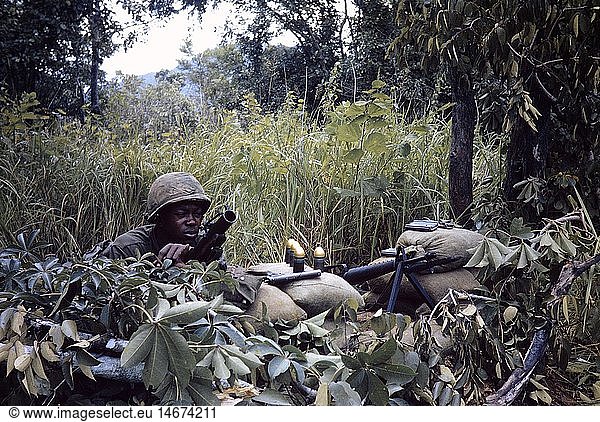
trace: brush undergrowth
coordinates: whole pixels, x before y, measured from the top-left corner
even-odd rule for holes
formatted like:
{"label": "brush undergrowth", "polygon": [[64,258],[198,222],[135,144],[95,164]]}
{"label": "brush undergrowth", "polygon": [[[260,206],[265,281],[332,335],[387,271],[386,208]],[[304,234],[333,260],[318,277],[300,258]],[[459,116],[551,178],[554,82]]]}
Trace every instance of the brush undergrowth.
{"label": "brush undergrowth", "polygon": [[[2,99],[0,145],[6,153],[0,156],[0,251],[13,244],[27,245],[23,233],[35,233],[35,255],[56,254],[60,259],[78,256],[95,244],[143,223],[147,189],[156,176],[169,171],[190,171],[198,177],[213,201],[213,213],[226,205],[236,210],[240,220],[228,231],[227,260],[234,265],[282,260],[283,241],[294,236],[309,252],[318,244],[325,248],[330,262],[364,263],[379,255],[379,250],[394,245],[405,223],[415,218],[451,219],[447,198],[447,162],[451,131],[443,108],[409,122],[383,91],[384,84],[378,81],[354,103],[324,103],[317,119],[305,112],[302,100],[290,95],[285,105],[275,113],[264,113],[252,97],[245,97],[242,112],[201,113],[178,91],[164,85],[143,89],[132,80],[111,93],[106,114],[82,124],[59,114],[47,115],[40,111],[33,93],[16,102]],[[335,398],[382,405],[410,391],[410,398],[432,404],[481,403],[490,378],[497,384],[523,362],[519,351],[531,336],[540,317],[557,319],[550,344],[556,363],[548,370],[577,388],[587,404],[597,399],[597,306],[597,275],[592,270],[577,282],[558,308],[547,311],[543,305],[554,278],[544,266],[558,268],[566,260],[598,252],[597,234],[550,222],[533,235],[533,229],[507,220],[506,204],[498,200],[502,169],[501,138],[478,136],[474,151],[474,219],[506,230],[490,231],[471,265],[490,275],[506,272],[491,289],[496,298],[452,296],[440,303],[428,319],[417,319],[415,350],[406,351],[400,335],[406,327],[403,317],[385,313],[369,320],[369,328],[378,333],[377,341],[345,355],[335,386]],[[7,282],[16,290],[43,292],[56,307],[69,303],[56,295],[74,271],[73,280],[89,275],[101,293],[120,300],[123,292],[111,293],[125,279],[151,284],[157,268],[120,267],[99,262],[99,268],[77,268],[52,259],[33,259],[29,249],[9,249],[4,252],[6,321],[25,318]],[[234,365],[242,374],[262,366],[269,368],[266,380],[272,388],[280,388],[278,377],[300,377],[299,364],[307,360],[302,351],[270,344],[271,353],[260,361],[238,349],[223,349],[207,337],[206,343],[215,349],[210,356],[213,373],[190,384],[226,375],[221,359],[243,356],[245,366]],[[434,319],[458,341],[452,366],[436,354],[429,323]],[[551,403],[546,387],[537,376],[529,389],[529,401]],[[160,317],[151,334],[164,339],[178,339],[168,326],[172,319]],[[323,345],[324,331],[314,327],[316,321],[311,321],[311,342]],[[13,322],[7,338],[23,337],[28,330]],[[297,327],[281,333],[303,346]],[[208,311],[198,300],[188,312]],[[264,339],[252,338],[258,351],[267,346]],[[17,369],[32,372],[22,358]],[[98,273],[115,282],[101,284]],[[275,370],[287,362],[287,372]],[[104,303],[90,304],[96,312]],[[216,318],[213,329],[224,322]],[[210,302],[216,310],[222,304]],[[392,334],[392,327],[403,328]],[[175,274],[186,279],[190,274]]]}
{"label": "brush undergrowth", "polygon": [[[79,254],[96,244],[144,222],[145,202],[148,187],[156,176],[169,171],[189,171],[196,175],[212,198],[214,213],[226,205],[235,208],[240,220],[228,233],[227,252],[229,261],[238,264],[282,259],[283,241],[289,237],[297,238],[308,252],[318,245],[325,247],[330,262],[364,262],[379,254],[379,249],[393,246],[405,222],[415,218],[451,218],[447,201],[447,162],[450,131],[441,111],[434,111],[417,121],[406,121],[394,108],[391,99],[380,91],[384,83],[375,82],[372,90],[366,92],[363,100],[320,109],[326,121],[318,122],[304,111],[302,100],[292,96],[277,113],[264,113],[252,97],[245,98],[243,113],[223,112],[210,118],[193,111],[192,105],[177,92],[159,87],[152,94],[133,84],[113,92],[106,115],[82,124],[59,115],[47,116],[37,112],[34,95],[18,103],[5,102],[2,111],[2,142],[5,153],[0,159],[0,182],[5,199],[0,204],[0,245],[12,244],[14,234],[39,227],[41,237],[61,256]],[[475,181],[500,172],[499,141],[478,139]]]}

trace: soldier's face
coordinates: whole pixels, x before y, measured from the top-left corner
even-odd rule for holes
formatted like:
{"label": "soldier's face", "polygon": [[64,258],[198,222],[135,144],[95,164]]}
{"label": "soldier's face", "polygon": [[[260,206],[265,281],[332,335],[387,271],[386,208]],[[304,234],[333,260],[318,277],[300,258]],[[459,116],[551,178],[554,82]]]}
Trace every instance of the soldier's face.
{"label": "soldier's face", "polygon": [[164,234],[169,237],[169,241],[172,243],[191,244],[196,238],[204,216],[203,208],[201,205],[191,202],[185,202],[171,205],[167,207],[160,213],[161,227]]}

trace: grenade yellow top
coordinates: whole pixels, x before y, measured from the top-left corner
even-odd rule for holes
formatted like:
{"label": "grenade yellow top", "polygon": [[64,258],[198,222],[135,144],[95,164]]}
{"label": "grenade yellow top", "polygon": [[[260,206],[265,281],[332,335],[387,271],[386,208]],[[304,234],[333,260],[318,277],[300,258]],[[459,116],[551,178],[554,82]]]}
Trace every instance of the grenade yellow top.
{"label": "grenade yellow top", "polygon": [[294,257],[297,258],[304,258],[305,256],[305,252],[303,248],[297,243],[295,246],[297,246],[293,249],[294,251]]}
{"label": "grenade yellow top", "polygon": [[325,256],[325,252],[323,248],[319,246],[315,248],[313,255],[316,258],[324,258]]}

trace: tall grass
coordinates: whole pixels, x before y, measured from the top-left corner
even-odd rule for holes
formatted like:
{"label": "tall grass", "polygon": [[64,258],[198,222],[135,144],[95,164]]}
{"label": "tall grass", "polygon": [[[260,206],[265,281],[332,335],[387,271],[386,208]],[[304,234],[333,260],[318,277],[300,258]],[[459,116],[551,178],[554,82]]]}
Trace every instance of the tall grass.
{"label": "tall grass", "polygon": [[[332,262],[364,262],[378,255],[380,249],[393,246],[405,223],[415,217],[450,218],[447,197],[447,163],[450,135],[449,125],[438,112],[433,112],[418,121],[406,121],[380,92],[374,89],[364,103],[344,104],[321,111],[327,118],[325,122],[318,122],[303,111],[302,102],[293,97],[276,113],[263,113],[251,97],[246,98],[244,113],[215,113],[216,118],[208,118],[187,106],[182,110],[176,106],[183,101],[177,92],[169,91],[154,109],[151,102],[135,103],[126,98],[141,94],[131,87],[132,92],[116,91],[103,119],[80,124],[59,118],[42,121],[33,118],[16,126],[8,116],[23,113],[14,103],[3,107],[2,147],[8,152],[0,158],[0,247],[10,243],[15,233],[40,227],[42,238],[52,245],[51,250],[63,256],[80,254],[97,242],[113,238],[120,233],[144,222],[145,202],[148,187],[157,175],[171,171],[190,171],[198,177],[213,201],[213,213],[226,205],[235,208],[240,220],[228,233],[227,252],[230,263],[241,264],[281,260],[285,239],[295,237],[309,253],[317,245],[323,246]],[[477,139],[475,179],[500,173],[499,149],[487,140]],[[348,152],[353,150],[363,151],[359,159]]]}

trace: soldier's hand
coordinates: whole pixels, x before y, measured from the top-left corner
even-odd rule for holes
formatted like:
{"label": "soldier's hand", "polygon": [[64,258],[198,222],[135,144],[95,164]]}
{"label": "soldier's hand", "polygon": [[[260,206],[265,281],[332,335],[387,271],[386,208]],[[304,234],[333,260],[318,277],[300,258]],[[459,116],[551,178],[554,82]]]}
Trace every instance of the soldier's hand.
{"label": "soldier's hand", "polygon": [[158,256],[158,260],[161,262],[167,259],[172,260],[176,265],[180,266],[184,264],[187,257],[188,253],[191,249],[191,245],[183,244],[169,243],[162,248],[159,252]]}
{"label": "soldier's hand", "polygon": [[199,245],[195,247],[191,255],[190,259],[196,259],[202,262],[206,260],[210,253],[215,243],[219,237],[224,235],[215,234],[209,238],[203,238]]}

